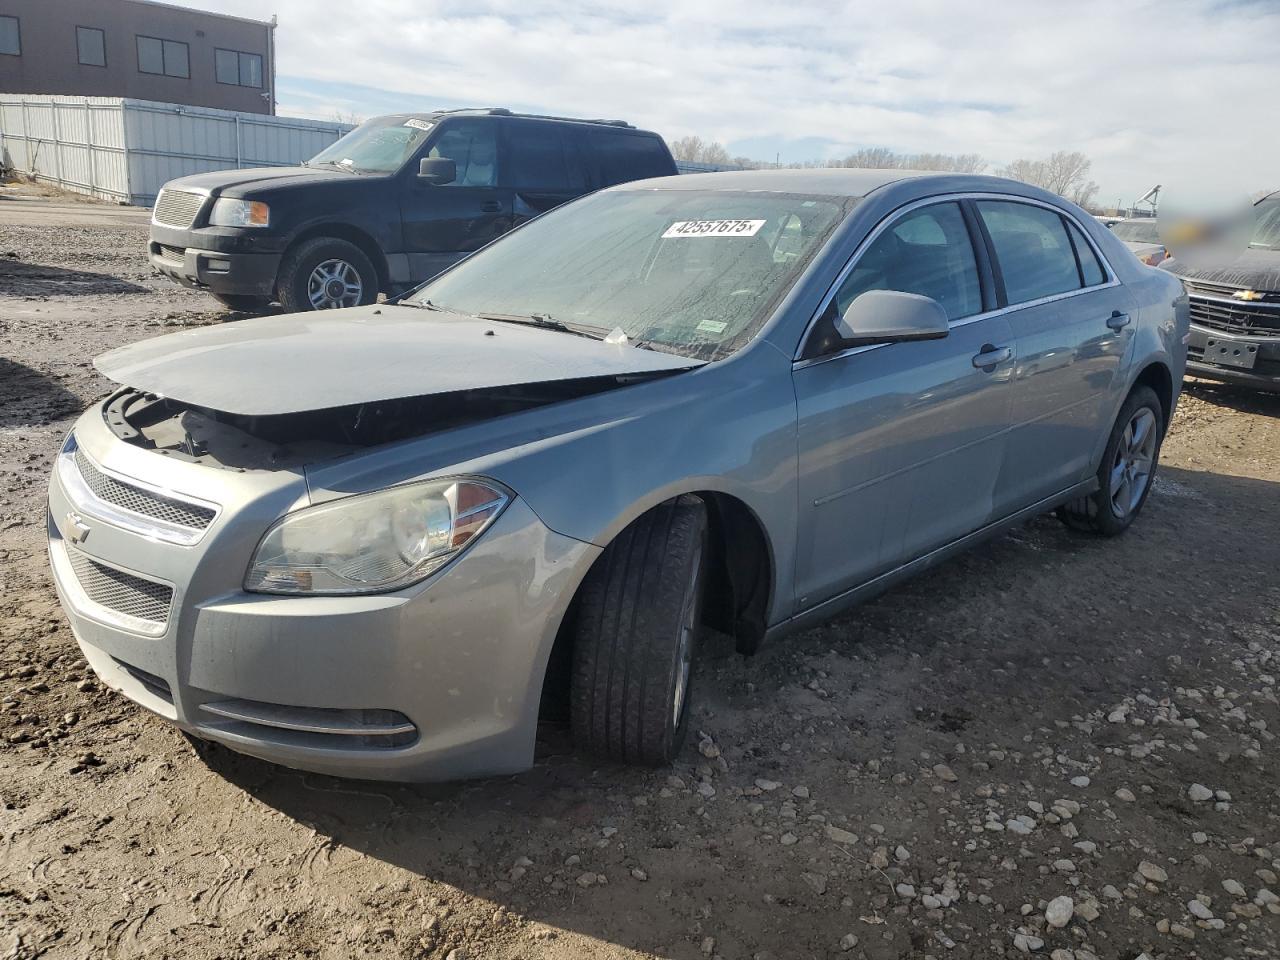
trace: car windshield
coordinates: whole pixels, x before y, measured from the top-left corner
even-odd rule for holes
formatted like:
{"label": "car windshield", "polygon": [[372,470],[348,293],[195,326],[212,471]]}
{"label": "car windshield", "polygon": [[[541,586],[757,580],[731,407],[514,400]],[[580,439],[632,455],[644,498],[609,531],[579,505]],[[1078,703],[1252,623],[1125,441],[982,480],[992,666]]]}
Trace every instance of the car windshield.
{"label": "car windshield", "polygon": [[1115,223],[1112,228],[1113,234],[1123,241],[1138,242],[1158,244],[1160,240],[1156,220],[1151,218],[1146,220],[1128,220]]}
{"label": "car windshield", "polygon": [[402,117],[380,117],[366,122],[350,132],[310,160],[308,166],[331,166],[359,173],[392,173],[401,168],[413,155],[429,134],[434,125],[431,121]]}
{"label": "car windshield", "polygon": [[550,320],[606,335],[620,328],[629,340],[651,348],[707,360],[727,356],[749,340],[837,224],[857,202],[850,198],[773,193],[643,189],[597,193],[548,213],[468,259],[408,299],[472,315],[494,314]]}
{"label": "car windshield", "polygon": [[1255,208],[1255,225],[1253,235],[1250,246],[1269,249],[1280,249],[1280,197],[1262,200]]}

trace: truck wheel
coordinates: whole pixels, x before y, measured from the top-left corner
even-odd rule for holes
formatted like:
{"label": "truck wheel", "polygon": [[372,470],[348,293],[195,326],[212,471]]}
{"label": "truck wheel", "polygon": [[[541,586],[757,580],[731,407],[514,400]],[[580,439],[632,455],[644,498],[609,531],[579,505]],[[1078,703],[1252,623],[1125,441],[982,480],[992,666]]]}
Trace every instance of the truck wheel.
{"label": "truck wheel", "polygon": [[283,261],[277,281],[278,298],[286,313],[323,309],[334,309],[372,304],[378,295],[378,276],[368,258],[353,244],[336,238],[318,237],[303,242],[290,251]]}
{"label": "truck wheel", "polygon": [[258,313],[265,312],[269,307],[272,300],[268,297],[248,295],[227,294],[213,293],[212,297],[233,311],[249,313]]}
{"label": "truck wheel", "polygon": [[596,561],[582,587],[576,619],[571,687],[571,725],[575,744],[585,752],[623,763],[661,765],[673,761],[684,740],[689,716],[691,668],[698,645],[705,577],[708,529],[706,507],[696,496],[682,496],[659,505],[627,527]]}
{"label": "truck wheel", "polygon": [[1163,434],[1163,408],[1155,392],[1145,385],[1134,389],[1122,408],[1110,435],[1098,472],[1099,489],[1089,496],[1073,501],[1058,508],[1057,515],[1068,527],[1105,536],[1115,536],[1126,530],[1140,512],[1149,494],[1155,476]]}

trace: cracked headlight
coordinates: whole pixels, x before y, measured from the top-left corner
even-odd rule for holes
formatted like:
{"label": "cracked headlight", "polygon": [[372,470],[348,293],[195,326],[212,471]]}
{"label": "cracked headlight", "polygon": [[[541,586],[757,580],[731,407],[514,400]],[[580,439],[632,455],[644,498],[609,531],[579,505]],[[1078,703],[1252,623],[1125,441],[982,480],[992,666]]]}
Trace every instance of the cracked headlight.
{"label": "cracked headlight", "polygon": [[210,226],[250,227],[268,227],[270,218],[268,203],[231,198],[220,198],[215,201],[208,220]]}
{"label": "cracked headlight", "polygon": [[268,530],[256,550],[244,583],[247,591],[276,594],[335,595],[389,592],[417,583],[447,563],[488,527],[512,498],[508,490],[488,480],[446,479],[410,484],[301,509],[282,518]]}

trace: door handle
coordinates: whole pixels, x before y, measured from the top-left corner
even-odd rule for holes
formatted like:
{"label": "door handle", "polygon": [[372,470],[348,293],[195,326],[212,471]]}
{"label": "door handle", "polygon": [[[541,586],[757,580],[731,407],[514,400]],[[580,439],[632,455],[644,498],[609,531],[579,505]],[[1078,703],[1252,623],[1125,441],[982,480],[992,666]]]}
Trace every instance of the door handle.
{"label": "door handle", "polygon": [[484,201],[481,206],[481,212],[501,212],[501,204],[497,201]]}
{"label": "door handle", "polygon": [[989,344],[984,347],[983,351],[972,357],[972,363],[975,368],[984,369],[1008,362],[1013,356],[1013,351],[1011,347],[996,347]]}
{"label": "door handle", "polygon": [[1122,329],[1130,323],[1131,319],[1129,315],[1116,310],[1107,321],[1107,326],[1114,331],[1118,331]]}

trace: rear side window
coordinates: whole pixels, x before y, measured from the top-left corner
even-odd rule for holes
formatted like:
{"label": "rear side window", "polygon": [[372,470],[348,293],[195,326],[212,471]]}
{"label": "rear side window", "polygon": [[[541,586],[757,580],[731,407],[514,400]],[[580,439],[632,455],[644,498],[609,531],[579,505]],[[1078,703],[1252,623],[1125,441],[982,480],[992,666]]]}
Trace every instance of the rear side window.
{"label": "rear side window", "polygon": [[510,186],[519,189],[566,191],[574,186],[569,169],[569,155],[558,127],[548,123],[526,123],[515,121],[507,125],[508,165]]}
{"label": "rear side window", "polygon": [[1028,204],[1004,201],[978,201],[977,208],[993,243],[1003,278],[1009,304],[1018,304],[1079,289],[1083,285],[1075,254],[1062,217],[1053,210]]}
{"label": "rear side window", "polygon": [[1089,287],[1101,284],[1106,281],[1106,274],[1094,250],[1081,231],[1075,224],[1067,220],[1069,232],[1077,254],[1084,286]]}
{"label": "rear side window", "polygon": [[871,290],[893,290],[928,296],[942,305],[951,321],[982,312],[981,286],[972,242],[962,213],[957,203],[947,202],[924,207],[904,215],[880,234],[862,254],[836,294],[835,306],[842,315],[857,296]]}
{"label": "rear side window", "polygon": [[639,179],[672,175],[675,171],[664,145],[657,137],[599,129],[585,131],[585,147],[596,174],[596,187],[603,187]]}
{"label": "rear side window", "polygon": [[427,155],[433,158],[446,158],[455,160],[457,174],[452,186],[472,186],[491,187],[496,185],[498,157],[497,140],[497,125],[491,121],[458,119],[448,121]]}

